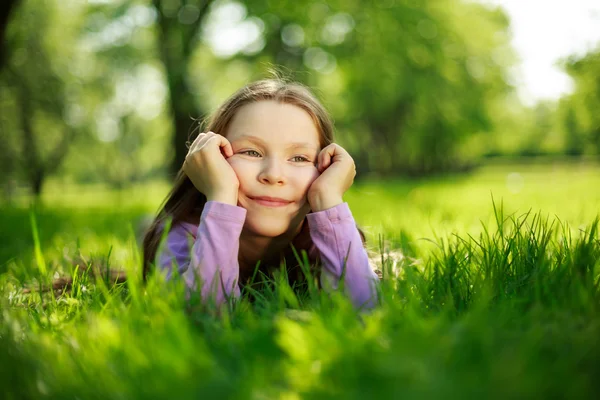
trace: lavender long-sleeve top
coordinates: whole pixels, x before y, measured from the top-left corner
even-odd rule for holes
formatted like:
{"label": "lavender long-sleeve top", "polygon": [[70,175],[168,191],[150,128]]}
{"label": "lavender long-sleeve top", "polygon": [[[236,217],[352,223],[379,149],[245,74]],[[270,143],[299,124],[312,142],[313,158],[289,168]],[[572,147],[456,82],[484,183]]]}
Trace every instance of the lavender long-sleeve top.
{"label": "lavender long-sleeve top", "polygon": [[[239,250],[239,241],[246,215],[246,209],[240,207],[209,200],[205,205],[198,225],[182,222],[173,226],[167,237],[166,244],[157,254],[157,266],[166,273],[167,280],[172,277],[172,266],[176,265],[189,290],[201,290],[201,298],[206,300],[209,296],[215,296],[216,304],[221,304],[228,296],[240,297],[238,256]],[[343,203],[329,209],[307,214],[310,236],[320,256],[322,264],[321,277],[321,286],[326,290],[336,290],[342,275],[343,266],[345,261],[345,281],[346,292],[356,308],[372,308],[376,303],[375,283],[380,280],[370,266],[367,254],[347,202]],[[197,276],[202,281],[202,287],[198,288]]]}

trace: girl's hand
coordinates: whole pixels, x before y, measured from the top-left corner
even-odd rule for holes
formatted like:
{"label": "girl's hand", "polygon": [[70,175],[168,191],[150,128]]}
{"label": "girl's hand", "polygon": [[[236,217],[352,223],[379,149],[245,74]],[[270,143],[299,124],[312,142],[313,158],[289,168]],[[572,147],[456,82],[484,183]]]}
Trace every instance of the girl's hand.
{"label": "girl's hand", "polygon": [[213,132],[199,134],[190,147],[183,166],[183,170],[190,179],[198,191],[206,195],[207,200],[217,201],[237,206],[238,197],[239,181],[231,165],[227,162],[225,157],[232,157],[233,151],[230,142],[224,137]]}
{"label": "girl's hand", "polygon": [[353,183],[356,172],[354,161],[347,151],[337,144],[332,143],[321,150],[317,158],[317,169],[321,175],[313,182],[308,191],[307,197],[310,205],[313,212],[321,211],[343,203],[343,195]]}

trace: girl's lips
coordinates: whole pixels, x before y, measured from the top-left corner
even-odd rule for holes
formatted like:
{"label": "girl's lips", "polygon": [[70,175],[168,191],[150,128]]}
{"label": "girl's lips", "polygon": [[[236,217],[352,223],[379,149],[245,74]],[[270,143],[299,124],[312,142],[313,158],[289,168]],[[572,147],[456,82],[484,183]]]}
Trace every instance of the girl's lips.
{"label": "girl's lips", "polygon": [[288,205],[292,203],[288,201],[278,201],[268,200],[261,198],[251,198],[253,201],[261,205],[269,207],[283,207]]}

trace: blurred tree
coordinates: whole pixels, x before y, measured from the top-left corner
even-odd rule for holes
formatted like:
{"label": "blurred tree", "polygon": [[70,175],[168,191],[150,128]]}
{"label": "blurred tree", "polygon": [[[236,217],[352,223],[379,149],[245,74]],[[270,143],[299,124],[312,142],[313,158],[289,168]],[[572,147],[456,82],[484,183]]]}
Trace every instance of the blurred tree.
{"label": "blurred tree", "polygon": [[5,37],[7,26],[13,12],[17,7],[20,1],[21,0],[4,0],[0,5],[0,69],[1,71],[5,63],[5,51],[7,47],[5,41]]}
{"label": "blurred tree", "polygon": [[580,131],[578,124],[577,119],[575,112],[571,106],[566,109],[566,115],[564,118],[565,142],[565,154],[572,156],[579,156],[583,154],[584,150],[585,142],[583,136]]}
{"label": "blurred tree", "polygon": [[51,5],[26,2],[14,13],[20,16],[9,25],[5,41],[6,61],[0,75],[0,84],[3,88],[3,94],[0,106],[1,124],[4,135],[3,144],[7,146],[4,151],[11,153],[11,161],[6,163],[6,167],[20,166],[19,171],[5,171],[4,179],[12,179],[20,174],[25,178],[35,196],[40,196],[46,178],[57,170],[69,150],[69,144],[76,132],[62,121],[65,110],[65,83],[48,56],[52,49],[48,42],[48,16],[53,11]]}
{"label": "blurred tree", "polygon": [[526,124],[526,129],[520,133],[524,136],[519,144],[519,154],[523,156],[538,156],[543,154],[547,151],[544,145],[546,141],[551,135],[555,124],[555,120],[554,116],[556,112],[556,106],[554,101],[540,101],[530,110],[528,110],[529,116],[528,120],[522,122]]}
{"label": "blurred tree", "polygon": [[[174,174],[181,166],[187,153],[186,143],[195,118],[203,114],[202,103],[190,87],[188,66],[191,55],[198,46],[199,31],[208,9],[213,0],[182,1],[178,0],[136,0],[130,1],[116,0],[112,2],[87,5],[80,44],[94,64],[89,78],[95,80],[97,101],[89,106],[95,108],[95,118],[91,122],[96,125],[96,138],[88,138],[88,145],[95,145],[99,156],[94,160],[96,168],[113,187],[121,187],[131,181],[145,178],[153,171],[160,169],[163,157],[170,160],[169,170]],[[169,120],[160,117],[161,109],[154,112],[143,109],[142,103],[151,103],[152,109],[161,106],[166,93]],[[170,134],[170,145],[165,148],[162,138],[164,133]],[[87,174],[90,179],[94,174],[90,165]],[[148,148],[153,149],[154,153],[149,156]],[[164,94],[162,82],[167,82]]]}
{"label": "blurred tree", "polygon": [[572,78],[574,82],[574,89],[573,93],[563,98],[561,102],[563,124],[565,131],[565,151],[571,154],[584,154],[586,145],[591,145],[592,151],[600,156],[600,46],[595,51],[591,51],[583,56],[573,56],[563,61],[563,67]]}
{"label": "blurred tree", "polygon": [[157,13],[158,43],[160,58],[165,68],[169,93],[169,104],[173,127],[173,132],[171,146],[174,152],[170,168],[171,172],[175,173],[181,168],[187,153],[186,143],[188,139],[193,118],[203,113],[196,101],[187,81],[189,60],[198,42],[199,32],[213,0],[187,0],[182,2],[178,0],[151,0]]}
{"label": "blurred tree", "polygon": [[[7,200],[11,200],[15,189],[16,183],[14,176],[18,168],[18,164],[16,156],[12,150],[11,141],[7,133],[7,127],[0,117],[0,148],[5,149],[0,160],[0,170],[3,173],[0,182],[2,185],[2,191],[3,197]],[[2,72],[6,62],[6,49],[9,47],[5,40],[7,27],[14,10],[17,6],[20,0],[7,0],[0,5],[0,75]],[[0,102],[4,102],[4,97],[0,95]]]}
{"label": "blurred tree", "polygon": [[[171,153],[164,140],[171,132],[162,111],[168,88],[166,84],[169,70],[163,73],[157,47],[158,34],[154,24],[157,18],[154,7],[144,0],[83,3],[72,0],[49,0],[39,7],[35,0],[29,0],[14,14],[6,45],[10,55],[10,61],[1,78],[7,89],[2,91],[2,130],[10,134],[3,141],[11,146],[13,157],[4,157],[2,165],[12,169],[14,177],[27,178],[36,194],[40,192],[45,178],[59,169],[64,178],[73,178],[81,182],[103,181],[118,189],[133,181],[155,176]],[[196,111],[186,114],[185,138],[192,123],[190,116],[198,116]],[[44,133],[46,142],[41,146],[42,127],[52,128]],[[175,103],[186,96],[182,94],[173,96]],[[178,139],[179,146],[185,149],[185,140]],[[8,175],[4,174],[3,181],[10,182]],[[179,68],[178,61],[170,63]],[[66,149],[76,149],[68,154]],[[48,144],[55,144],[54,151]]]}
{"label": "blurred tree", "polygon": [[[502,12],[459,0],[432,2],[406,0],[371,2],[332,0],[326,3],[315,0],[299,2],[203,0],[119,0],[83,3],[73,0],[47,0],[42,7],[34,1],[25,1],[28,12],[18,12],[8,32],[9,65],[0,78],[9,90],[1,92],[2,128],[11,134],[4,141],[20,156],[2,163],[30,168],[28,179],[41,190],[43,179],[60,164],[63,172],[79,180],[104,180],[119,188],[133,180],[154,176],[170,158],[170,172],[178,171],[187,151],[185,144],[196,117],[204,115],[240,85],[265,75],[265,67],[287,68],[291,77],[312,86],[333,114],[340,134],[337,139],[352,152],[361,172],[423,174],[464,166],[479,154],[472,145],[473,139],[493,129],[494,113],[503,108],[501,99],[511,92],[504,78],[513,58],[506,33],[508,21]],[[28,138],[39,138],[27,147],[19,143]],[[41,133],[52,132],[42,138],[48,142],[39,147]],[[69,147],[76,149],[65,156],[69,139]]]}
{"label": "blurred tree", "polygon": [[77,125],[86,125],[89,132],[78,139],[77,146],[83,150],[73,154],[67,159],[66,170],[80,181],[102,181],[117,189],[122,188],[132,182],[154,176],[168,158],[169,150],[165,151],[165,137],[171,133],[162,114],[166,92],[165,78],[158,59],[154,26],[156,18],[154,8],[145,1],[118,1],[88,5],[80,17],[81,25],[75,46],[78,50],[71,69],[85,85],[81,92],[77,108],[83,116]]}
{"label": "blurred tree", "polygon": [[507,69],[515,60],[508,42],[508,19],[500,9],[489,9],[475,3],[456,1],[431,2],[406,0],[374,2],[351,0],[323,2],[281,3],[264,0],[249,0],[244,2],[251,16],[259,17],[263,24],[264,50],[250,55],[241,52],[236,56],[254,61],[265,60],[284,65],[294,72],[304,65],[311,74],[296,73],[294,77],[319,88],[322,95],[333,110],[339,129],[345,133],[339,137],[353,152],[360,170],[387,173],[405,172],[419,174],[459,168],[477,155],[461,150],[472,136],[483,131],[491,132],[494,128],[490,116],[490,104],[497,96],[504,96],[512,90],[505,80]]}
{"label": "blurred tree", "polygon": [[[406,172],[420,174],[460,167],[478,155],[465,146],[479,132],[492,130],[489,104],[510,89],[504,80],[506,69],[513,61],[505,32],[509,22],[501,12],[457,0],[432,4],[404,0],[395,2],[365,3],[357,0],[321,2],[283,3],[264,0],[230,1],[202,1],[152,0],[156,18],[156,44],[169,91],[169,110],[172,123],[171,172],[179,169],[187,152],[185,144],[193,124],[192,118],[204,115],[224,90],[247,82],[252,77],[264,76],[264,65],[282,66],[290,71],[289,75],[312,86],[333,112],[340,132],[339,141],[353,151],[360,170],[382,173]],[[115,62],[137,52],[131,46],[122,44],[105,51],[114,71],[124,69]],[[117,1],[108,8],[120,10],[108,13],[105,25],[109,25],[138,3]],[[208,52],[207,43],[222,62]]]}

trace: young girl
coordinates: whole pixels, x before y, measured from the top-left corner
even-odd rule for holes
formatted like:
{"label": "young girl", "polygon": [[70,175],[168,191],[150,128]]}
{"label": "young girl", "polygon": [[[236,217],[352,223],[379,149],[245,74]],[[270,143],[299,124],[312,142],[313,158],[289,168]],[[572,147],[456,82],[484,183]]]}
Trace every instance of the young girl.
{"label": "young girl", "polygon": [[[356,308],[371,308],[377,303],[375,285],[379,279],[371,268],[363,245],[364,236],[357,227],[347,203],[342,200],[343,193],[352,185],[356,172],[353,160],[343,148],[333,142],[333,125],[325,109],[305,86],[276,79],[269,79],[253,83],[239,90],[220,107],[208,122],[207,131],[198,135],[190,147],[185,161],[176,178],[176,183],[144,239],[144,280],[153,266],[166,273],[166,280],[173,278],[175,266],[190,291],[200,291],[203,301],[212,295],[217,304],[222,304],[227,297],[240,297],[239,284],[248,280],[258,262],[264,266],[285,264],[292,279],[301,275],[293,254],[292,246],[300,253],[305,249],[311,263],[320,264],[320,287],[326,290],[336,290],[343,273],[347,292]],[[167,220],[171,221],[165,244],[159,246]]]}

